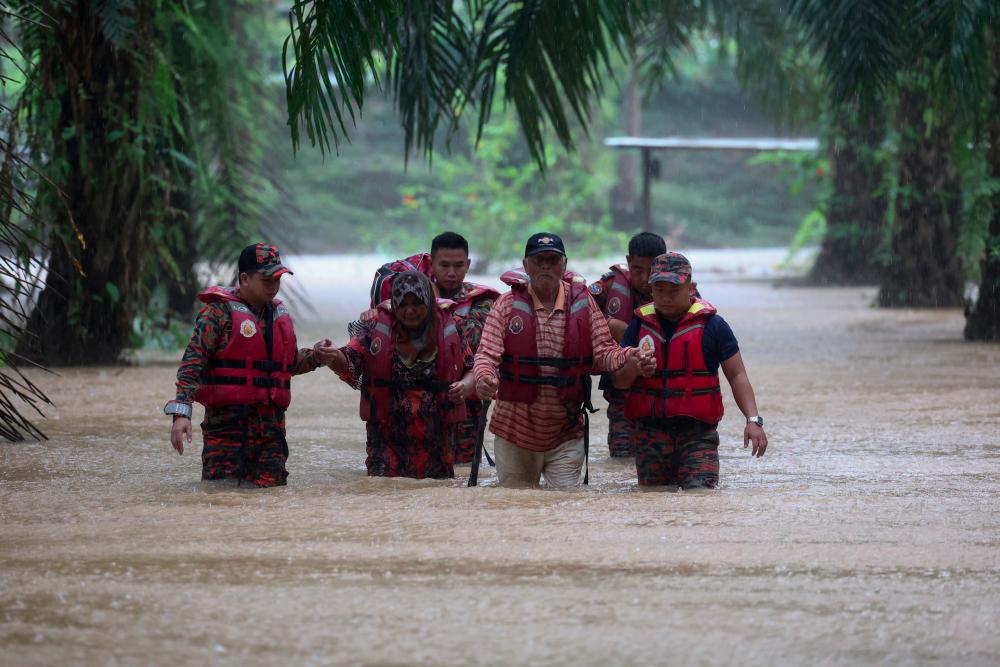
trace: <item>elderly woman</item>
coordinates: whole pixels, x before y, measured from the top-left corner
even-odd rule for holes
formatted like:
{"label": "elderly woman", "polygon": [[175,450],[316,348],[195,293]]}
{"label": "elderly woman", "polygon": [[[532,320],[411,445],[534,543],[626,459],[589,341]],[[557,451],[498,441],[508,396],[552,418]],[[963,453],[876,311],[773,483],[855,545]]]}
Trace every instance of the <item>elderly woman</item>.
{"label": "elderly woman", "polygon": [[418,271],[398,273],[393,282],[389,307],[380,306],[376,318],[365,324],[364,329],[337,351],[330,366],[342,380],[361,391],[361,418],[367,423],[367,469],[370,476],[429,478],[454,478],[456,426],[465,419],[465,398],[474,392],[471,372],[473,356],[448,310],[452,302],[435,300],[430,280]]}

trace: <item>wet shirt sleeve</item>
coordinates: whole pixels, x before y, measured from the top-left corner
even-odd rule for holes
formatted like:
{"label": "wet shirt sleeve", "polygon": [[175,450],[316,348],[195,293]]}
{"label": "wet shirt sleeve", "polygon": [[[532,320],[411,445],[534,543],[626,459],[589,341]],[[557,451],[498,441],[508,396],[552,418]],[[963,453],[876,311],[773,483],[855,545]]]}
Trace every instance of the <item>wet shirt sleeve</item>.
{"label": "wet shirt sleeve", "polygon": [[219,304],[214,303],[208,305],[198,313],[191,338],[183,354],[176,378],[176,402],[191,404],[200,384],[201,378],[209,360],[228,343],[230,333],[231,323],[224,310]]}
{"label": "wet shirt sleeve", "polygon": [[341,380],[356,389],[360,389],[363,377],[365,353],[371,344],[371,323],[362,323],[363,330],[351,338],[347,344],[338,349],[344,354],[347,361],[347,369],[342,372],[335,372]]}
{"label": "wet shirt sleeve", "polygon": [[591,284],[590,289],[591,295],[595,302],[603,313],[606,309],[609,285],[612,274],[606,273],[598,280]]}
{"label": "wet shirt sleeve", "polygon": [[496,300],[483,328],[481,339],[475,355],[474,375],[477,382],[484,377],[497,377],[498,371],[504,347],[504,332],[509,314],[511,299],[510,293],[506,293]]}
{"label": "wet shirt sleeve", "polygon": [[468,314],[458,322],[458,327],[468,344],[474,352],[478,349],[482,335],[482,331],[494,302],[492,298],[483,298],[473,303]]}
{"label": "wet shirt sleeve", "polygon": [[626,351],[612,337],[603,313],[597,305],[592,296],[588,296],[593,344],[594,367],[597,372],[612,372],[624,367],[627,358]]}
{"label": "wet shirt sleeve", "polygon": [[641,325],[641,320],[637,317],[634,316],[630,322],[620,342],[621,347],[637,347],[639,340],[639,333]]}
{"label": "wet shirt sleeve", "polygon": [[739,351],[738,342],[729,324],[720,315],[714,315],[706,321],[702,342],[703,346],[703,354],[707,368],[713,372],[717,372],[721,363],[729,359]]}
{"label": "wet shirt sleeve", "polygon": [[[320,365],[316,357],[314,349],[308,348],[300,348],[296,350],[296,355],[290,367],[290,373],[292,376],[315,371]],[[292,343],[297,346],[297,339]]]}

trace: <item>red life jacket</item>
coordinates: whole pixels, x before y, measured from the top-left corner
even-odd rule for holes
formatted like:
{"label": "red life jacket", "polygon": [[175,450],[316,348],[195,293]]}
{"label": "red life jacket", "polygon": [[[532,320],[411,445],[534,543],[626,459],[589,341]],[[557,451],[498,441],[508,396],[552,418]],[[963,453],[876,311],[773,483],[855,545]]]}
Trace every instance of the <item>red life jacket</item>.
{"label": "red life jacket", "polygon": [[[578,405],[586,399],[584,384],[593,372],[593,345],[590,326],[589,293],[585,283],[572,283],[567,285],[566,312],[563,357],[539,357],[537,345],[537,319],[531,295],[525,287],[514,287],[510,315],[504,335],[504,352],[499,369],[498,400],[531,403],[536,399],[539,385],[557,386],[560,398],[565,403]],[[541,366],[558,369],[557,375],[541,375]]]}
{"label": "red life jacket", "polygon": [[419,384],[407,383],[392,377],[392,365],[395,349],[393,330],[395,318],[389,309],[379,305],[377,319],[372,323],[370,343],[365,353],[364,380],[361,390],[360,417],[365,421],[388,419],[392,389],[422,389],[435,393],[438,406],[438,413],[445,424],[457,423],[466,419],[465,401],[460,401],[456,404],[448,400],[447,395],[450,384],[460,380],[464,374],[462,339],[455,321],[448,312],[453,302],[440,300],[438,316],[436,379]]}
{"label": "red life jacket", "polygon": [[381,303],[391,298],[391,291],[392,279],[396,274],[406,271],[418,271],[433,280],[431,257],[430,253],[422,253],[384,264],[375,273],[370,295],[371,299],[371,308],[376,308]]}
{"label": "red life jacket", "polygon": [[631,320],[634,309],[641,305],[634,303],[629,269],[619,263],[611,267],[612,278],[608,287],[609,292],[605,304],[605,315],[610,319],[616,319],[628,324]]}
{"label": "red life jacket", "polygon": [[651,341],[655,353],[657,369],[651,378],[638,377],[626,396],[625,415],[627,419],[654,418],[663,419],[671,417],[686,416],[710,424],[716,424],[721,420],[724,411],[718,374],[707,369],[704,359],[702,341],[706,319],[718,311],[708,302],[695,298],[690,308],[678,323],[670,340],[665,340],[654,305],[650,303],[635,310],[635,315],[640,318],[640,350]]}
{"label": "red life jacket", "polygon": [[211,287],[200,293],[197,298],[205,303],[221,302],[233,322],[229,343],[210,359],[202,375],[195,400],[207,407],[214,408],[233,405],[273,405],[283,409],[289,406],[291,398],[290,388],[291,368],[297,354],[295,333],[290,315],[279,299],[272,302],[273,313],[270,354],[267,349],[264,334],[265,324],[256,319],[249,306],[236,295],[234,287]]}

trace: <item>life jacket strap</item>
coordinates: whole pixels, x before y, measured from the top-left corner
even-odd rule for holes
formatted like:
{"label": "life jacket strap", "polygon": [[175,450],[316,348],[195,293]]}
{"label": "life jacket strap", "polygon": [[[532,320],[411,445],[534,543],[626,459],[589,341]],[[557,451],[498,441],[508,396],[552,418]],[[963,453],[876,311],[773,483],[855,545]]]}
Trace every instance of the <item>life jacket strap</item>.
{"label": "life jacket strap", "polygon": [[[547,366],[557,368],[571,368],[583,365],[593,365],[593,356],[579,358],[575,357],[571,358],[561,357],[537,357],[521,356],[516,358],[516,363],[528,366]],[[515,356],[504,353],[501,357],[501,361],[505,363],[515,363]]]}
{"label": "life jacket strap", "polygon": [[578,383],[578,378],[574,376],[521,376],[515,378],[514,374],[501,369],[499,372],[499,377],[504,380],[516,381],[525,384],[550,386],[560,388],[564,388],[574,386]]}
{"label": "life jacket strap", "polygon": [[[290,372],[292,371],[292,365],[286,366],[280,362],[268,360],[256,360],[251,363],[251,368],[265,372],[275,372],[283,370]],[[207,368],[232,369],[243,369],[247,368],[247,361],[239,359],[212,359],[207,363]]]}
{"label": "life jacket strap", "polygon": [[382,379],[374,379],[371,383],[373,387],[396,389],[417,389],[439,393],[447,392],[450,388],[450,383],[444,381],[433,379],[408,380],[392,379],[386,380]]}

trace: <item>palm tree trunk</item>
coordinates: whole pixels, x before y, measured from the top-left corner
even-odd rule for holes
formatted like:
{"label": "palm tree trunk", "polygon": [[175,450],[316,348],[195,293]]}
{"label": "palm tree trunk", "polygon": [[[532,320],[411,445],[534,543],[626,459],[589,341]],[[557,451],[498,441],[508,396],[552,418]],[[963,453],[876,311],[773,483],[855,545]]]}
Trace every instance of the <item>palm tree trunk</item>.
{"label": "palm tree trunk", "polygon": [[[638,223],[636,185],[639,170],[637,154],[633,151],[621,150],[617,160],[617,180],[610,193],[612,217],[616,226],[623,228],[633,228]],[[626,136],[639,136],[641,132],[641,90],[637,66],[634,57],[629,66],[629,78],[622,92],[622,114]]]}
{"label": "palm tree trunk", "polygon": [[958,171],[951,160],[952,126],[946,119],[932,119],[929,126],[926,112],[931,106],[926,90],[913,86],[903,86],[898,95],[897,122],[901,135],[898,163],[898,193],[895,203],[896,218],[890,259],[878,298],[881,307],[958,307],[962,305],[963,277],[957,251],[961,209],[961,184]]}
{"label": "palm tree trunk", "polygon": [[[45,287],[17,349],[22,355],[49,365],[115,363],[128,342],[141,290],[141,262],[148,242],[143,217],[149,214],[147,155],[136,157],[146,138],[137,135],[142,76],[141,54],[129,49],[117,49],[102,36],[93,3],[80,0],[64,7],[48,6],[49,15],[58,22],[40,59],[39,78],[40,107],[58,109],[57,118],[46,119],[51,125],[49,141],[52,153],[45,167],[65,198],[61,200],[53,192],[39,193],[48,219],[55,221]],[[151,42],[142,32],[149,21],[138,8],[136,50]],[[111,132],[125,132],[116,139]]]}
{"label": "palm tree trunk", "polygon": [[[981,272],[981,281],[978,292],[978,297],[967,317],[964,335],[967,340],[985,340],[1000,341],[1000,193],[993,195],[993,212],[986,243]],[[992,54],[995,76],[993,95],[993,111],[988,120],[988,133],[990,145],[987,155],[991,177],[1000,180],[1000,36],[995,36],[992,45]]]}
{"label": "palm tree trunk", "polygon": [[818,256],[809,277],[809,282],[824,285],[852,285],[879,284],[883,268],[877,259],[882,249],[888,198],[878,192],[883,183],[885,166],[876,154],[885,137],[885,116],[878,110],[862,115],[854,105],[840,105],[835,109],[831,126],[830,157],[832,167],[833,189],[827,212],[827,230]]}

